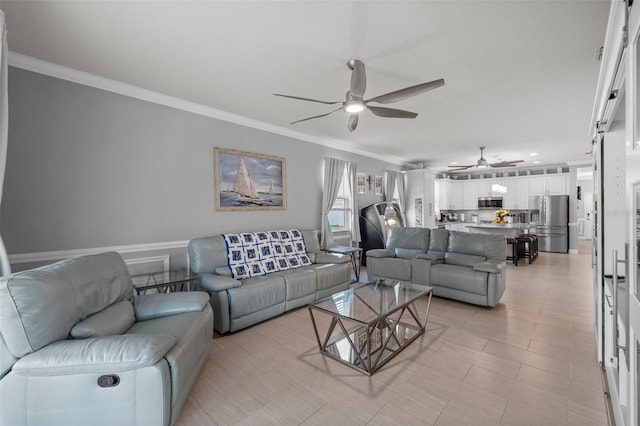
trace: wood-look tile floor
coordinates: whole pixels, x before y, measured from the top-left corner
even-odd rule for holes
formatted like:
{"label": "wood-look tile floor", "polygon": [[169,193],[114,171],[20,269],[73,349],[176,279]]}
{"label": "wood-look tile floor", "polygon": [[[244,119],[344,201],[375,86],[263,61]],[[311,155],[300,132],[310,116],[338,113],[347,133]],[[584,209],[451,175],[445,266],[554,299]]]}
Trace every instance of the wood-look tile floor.
{"label": "wood-look tile floor", "polygon": [[542,253],[534,263],[508,267],[506,292],[498,306],[490,309],[434,297],[426,333],[370,378],[319,354],[308,310],[302,308],[233,334],[215,337],[211,354],[192,390],[177,422],[179,426],[268,424],[281,425],[453,425],[607,425],[606,411],[596,354],[590,241],[581,241],[578,255]]}

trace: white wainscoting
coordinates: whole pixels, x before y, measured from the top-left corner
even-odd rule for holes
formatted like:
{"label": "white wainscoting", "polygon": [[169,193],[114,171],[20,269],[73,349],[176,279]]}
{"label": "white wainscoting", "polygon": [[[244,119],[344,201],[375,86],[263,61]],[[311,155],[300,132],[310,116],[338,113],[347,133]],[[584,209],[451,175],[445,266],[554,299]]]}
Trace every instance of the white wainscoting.
{"label": "white wainscoting", "polygon": [[167,242],[114,246],[42,252],[12,254],[8,257],[14,272],[56,262],[60,260],[94,254],[111,251],[119,252],[123,257],[132,274],[167,271],[174,269],[188,269],[187,250],[188,241]]}

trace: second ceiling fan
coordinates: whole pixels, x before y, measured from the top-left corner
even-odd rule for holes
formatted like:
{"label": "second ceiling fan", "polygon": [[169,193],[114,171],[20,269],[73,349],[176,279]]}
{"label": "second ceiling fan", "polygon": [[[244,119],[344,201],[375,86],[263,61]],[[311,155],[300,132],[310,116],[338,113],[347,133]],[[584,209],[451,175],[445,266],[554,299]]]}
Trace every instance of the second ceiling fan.
{"label": "second ceiling fan", "polygon": [[481,154],[480,158],[475,165],[466,165],[462,166],[456,165],[449,165],[448,167],[452,168],[452,171],[465,170],[472,168],[486,168],[490,167],[494,168],[507,167],[511,167],[518,163],[522,162],[525,160],[503,161],[495,163],[489,163],[483,156],[483,152],[486,147],[480,147]]}
{"label": "second ceiling fan", "polygon": [[383,104],[398,102],[444,85],[444,79],[440,79],[425,83],[409,87],[368,99],[364,99],[364,94],[366,87],[366,75],[365,66],[362,61],[356,59],[348,61],[347,65],[352,71],[350,90],[346,92],[346,97],[345,101],[325,101],[296,96],[281,94],[273,94],[277,96],[331,105],[340,104],[340,107],[326,113],[306,118],[292,122],[292,124],[326,116],[338,111],[343,110],[349,114],[347,125],[350,131],[354,131],[357,126],[359,117],[358,114],[366,109],[370,111],[375,115],[380,117],[395,118],[415,118],[418,114],[414,112],[377,106],[369,105],[372,102]]}

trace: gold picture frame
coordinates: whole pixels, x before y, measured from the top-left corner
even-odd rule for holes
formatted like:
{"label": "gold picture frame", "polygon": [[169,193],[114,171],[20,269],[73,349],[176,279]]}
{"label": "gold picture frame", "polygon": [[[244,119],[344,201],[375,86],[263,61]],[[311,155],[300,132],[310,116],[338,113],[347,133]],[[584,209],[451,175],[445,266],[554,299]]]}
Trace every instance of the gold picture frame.
{"label": "gold picture frame", "polygon": [[285,210],[287,205],[286,194],[286,159],[274,156],[230,149],[214,147],[214,165],[215,197],[216,211],[249,211],[272,210]]}

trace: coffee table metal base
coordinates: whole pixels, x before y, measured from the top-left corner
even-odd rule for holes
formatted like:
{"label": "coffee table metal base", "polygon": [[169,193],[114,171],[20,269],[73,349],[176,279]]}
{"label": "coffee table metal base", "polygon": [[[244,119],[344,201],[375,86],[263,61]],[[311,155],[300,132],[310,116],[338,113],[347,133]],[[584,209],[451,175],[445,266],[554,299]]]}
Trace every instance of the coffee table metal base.
{"label": "coffee table metal base", "polygon": [[370,325],[363,325],[359,322],[345,317],[331,316],[331,321],[322,340],[313,312],[327,314],[323,311],[315,309],[313,305],[308,306],[319,349],[321,353],[370,376],[379,369],[417,338],[425,332],[432,296],[431,290],[427,295],[428,299],[426,310],[422,320],[414,301],[410,303],[394,314],[384,317]]}

